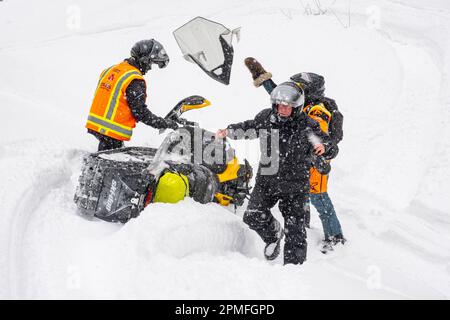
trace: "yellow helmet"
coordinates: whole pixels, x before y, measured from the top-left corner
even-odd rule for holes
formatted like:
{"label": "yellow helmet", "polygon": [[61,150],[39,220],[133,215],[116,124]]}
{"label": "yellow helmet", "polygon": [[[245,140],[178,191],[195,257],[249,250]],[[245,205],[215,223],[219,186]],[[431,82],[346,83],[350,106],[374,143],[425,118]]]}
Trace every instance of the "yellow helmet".
{"label": "yellow helmet", "polygon": [[154,197],[153,202],[176,203],[183,199],[187,196],[189,196],[189,183],[187,178],[185,175],[169,172],[168,172],[163,175],[160,178],[157,185]]}

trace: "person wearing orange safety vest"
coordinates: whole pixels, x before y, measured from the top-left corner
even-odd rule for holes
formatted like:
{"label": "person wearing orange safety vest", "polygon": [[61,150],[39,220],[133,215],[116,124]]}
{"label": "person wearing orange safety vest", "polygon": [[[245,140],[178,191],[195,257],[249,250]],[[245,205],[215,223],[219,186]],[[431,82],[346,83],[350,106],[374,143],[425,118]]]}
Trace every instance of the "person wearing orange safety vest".
{"label": "person wearing orange safety vest", "polygon": [[169,58],[161,44],[154,39],[138,41],[131,49],[131,57],[106,69],[101,73],[89,113],[86,125],[89,133],[94,135],[99,141],[98,151],[121,148],[124,142],[130,140],[137,122],[141,122],[157,129],[177,129],[178,125],[173,120],[167,120],[157,116],[150,111],[145,104],[146,96],[146,83],[143,75],[150,70],[152,64],[156,64],[161,68],[168,66]]}
{"label": "person wearing orange safety vest", "polygon": [[[324,78],[318,74],[307,72],[302,72],[289,78],[305,91],[305,106],[303,110],[308,116],[318,122],[323,132],[327,133],[330,137],[337,145],[343,138],[343,116],[339,111],[334,100],[324,96]],[[341,226],[336,214],[333,204],[327,192],[328,174],[322,174],[313,166],[310,170],[310,201],[318,212],[321,220],[324,232],[325,238],[322,244],[322,252],[325,253],[333,249],[332,247],[339,243],[345,244],[346,240],[343,235]],[[259,62],[251,57],[245,58],[245,64],[251,73],[256,87],[263,86],[269,94],[277,86],[273,80],[271,72],[266,72]],[[307,217],[307,223],[309,226],[309,217]]]}
{"label": "person wearing orange safety vest", "polygon": [[[324,230],[325,238],[323,242],[321,251],[324,253],[333,250],[333,246],[339,243],[345,244],[346,240],[343,236],[341,225],[337,216],[332,202],[327,192],[328,174],[322,174],[313,166],[310,170],[310,200],[311,202],[318,212]],[[309,104],[303,110],[309,117],[318,122],[323,132],[328,133],[329,131],[329,125],[332,115],[327,109],[323,102],[316,101]]]}

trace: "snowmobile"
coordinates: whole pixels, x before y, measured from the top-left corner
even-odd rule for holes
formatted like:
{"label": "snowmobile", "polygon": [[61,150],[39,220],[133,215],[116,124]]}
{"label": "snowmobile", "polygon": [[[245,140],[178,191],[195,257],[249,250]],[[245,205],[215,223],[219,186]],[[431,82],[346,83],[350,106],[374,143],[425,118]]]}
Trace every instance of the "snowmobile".
{"label": "snowmobile", "polygon": [[191,96],[182,100],[164,117],[176,121],[181,127],[166,136],[159,148],[141,147],[128,147],[91,153],[84,157],[82,170],[74,198],[75,203],[83,215],[92,216],[111,222],[125,222],[136,217],[150,204],[154,202],[175,203],[187,196],[201,203],[214,202],[224,206],[241,206],[249,194],[250,188],[249,183],[253,175],[252,168],[246,159],[240,164],[234,150],[226,139],[216,139],[214,133],[199,127],[198,123],[189,121],[180,117],[184,112],[209,106],[211,102],[200,96]]}

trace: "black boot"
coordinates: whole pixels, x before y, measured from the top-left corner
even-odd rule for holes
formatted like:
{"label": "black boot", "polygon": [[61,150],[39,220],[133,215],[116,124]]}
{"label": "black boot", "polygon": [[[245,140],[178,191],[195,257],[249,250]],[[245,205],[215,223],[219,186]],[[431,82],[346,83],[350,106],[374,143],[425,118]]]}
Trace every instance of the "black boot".
{"label": "black boot", "polygon": [[280,252],[280,247],[281,241],[284,235],[284,233],[283,228],[282,228],[280,223],[276,220],[274,220],[274,225],[276,229],[277,233],[276,234],[276,239],[274,242],[270,242],[266,244],[264,251],[265,258],[268,260],[273,260],[277,258]]}
{"label": "black boot", "polygon": [[331,251],[334,251],[333,246],[333,241],[327,238],[324,238],[326,239],[322,241],[321,246],[321,250],[320,248],[321,253],[326,254]]}
{"label": "black boot", "polygon": [[251,57],[247,57],[244,61],[244,62],[246,66],[249,70],[251,74],[254,81],[255,82],[253,82],[256,87],[259,87],[263,82],[272,78],[272,74],[269,72],[265,71],[261,64],[254,58]]}
{"label": "black boot", "polygon": [[334,236],[331,238],[331,240],[333,244],[334,245],[340,244],[339,243],[343,245],[345,244],[347,240],[344,238],[343,234],[339,234]]}
{"label": "black boot", "polygon": [[338,245],[336,244],[340,244],[344,245],[345,244],[347,240],[344,238],[342,234],[338,234],[329,238],[325,238],[322,242],[320,251],[325,254],[326,254],[331,251],[334,251],[334,246]]}

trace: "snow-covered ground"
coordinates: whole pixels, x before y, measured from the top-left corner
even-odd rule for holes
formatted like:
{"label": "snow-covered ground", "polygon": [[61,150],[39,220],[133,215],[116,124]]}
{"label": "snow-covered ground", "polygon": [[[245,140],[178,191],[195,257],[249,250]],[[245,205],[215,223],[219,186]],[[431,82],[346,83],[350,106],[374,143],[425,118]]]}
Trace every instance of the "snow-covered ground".
{"label": "snow-covered ground", "polygon": [[[42,1],[6,0],[0,2],[0,107],[3,119],[0,131],[0,298],[29,298],[280,299],[353,298],[359,299],[450,298],[450,103],[449,60],[450,6],[447,0],[419,1],[352,1],[348,11],[348,0],[321,2],[325,7],[334,2],[325,15],[304,15],[304,5],[315,1],[236,0],[218,1],[197,0],[189,1]],[[137,218],[124,225],[86,219],[77,214],[73,198],[83,155],[96,149],[96,140],[85,132],[84,125],[99,73],[102,69],[127,57],[131,45],[138,40],[152,37],[163,43],[171,58],[168,68],[148,73],[148,104],[155,113],[163,115],[181,98],[194,94],[203,95],[213,102],[210,108],[191,112],[189,118],[212,130],[252,117],[269,102],[264,89],[255,89],[242,62],[246,56],[256,56],[279,82],[300,71],[314,71],[326,76],[328,96],[335,98],[345,117],[343,141],[331,175],[330,191],[348,242],[330,255],[323,255],[317,250],[322,233],[319,219],[313,210],[312,229],[308,230],[309,249],[307,262],[301,266],[283,266],[281,258],[270,264],[262,256],[263,243],[241,221],[242,209],[235,214],[214,204],[201,205],[188,199],[175,205],[152,204]],[[183,59],[171,32],[195,16],[203,16],[220,22],[231,28],[242,26],[242,39],[235,47],[235,61],[229,87],[214,81]],[[133,145],[157,146],[163,138],[154,129],[139,125],[133,138]],[[241,158],[247,157],[255,168],[257,164],[257,142],[232,142]]]}

